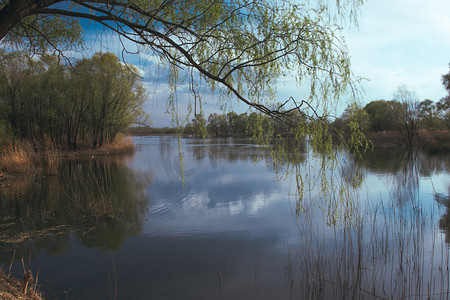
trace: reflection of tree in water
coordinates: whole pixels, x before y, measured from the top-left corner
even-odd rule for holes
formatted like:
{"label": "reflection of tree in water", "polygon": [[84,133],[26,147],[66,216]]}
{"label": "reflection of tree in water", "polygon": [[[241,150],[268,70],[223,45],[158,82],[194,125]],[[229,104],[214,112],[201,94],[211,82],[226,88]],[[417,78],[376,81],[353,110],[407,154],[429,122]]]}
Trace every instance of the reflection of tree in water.
{"label": "reflection of tree in water", "polygon": [[[305,142],[301,141],[293,144],[291,139],[282,140],[283,144],[279,144],[275,143],[269,146],[263,146],[252,143],[249,139],[233,138],[214,138],[205,140],[195,140],[194,145],[187,143],[186,148],[198,161],[208,158],[214,170],[217,166],[217,162],[222,160],[228,163],[243,162],[265,160],[269,163],[273,163],[275,160],[282,161],[282,164],[304,161],[305,157]],[[273,157],[274,154],[278,154],[276,158]]]}
{"label": "reflection of tree in water", "polygon": [[[0,248],[3,258],[10,259],[10,249],[17,248],[17,251],[25,251],[32,247],[34,252],[44,249],[50,254],[64,253],[69,245],[71,235],[89,247],[98,247],[102,249],[115,249],[119,248],[127,236],[136,236],[141,230],[147,200],[144,194],[144,188],[150,181],[152,176],[139,176],[126,166],[122,160],[100,159],[93,159],[88,162],[69,161],[62,165],[58,177],[54,176],[29,178],[15,183],[11,183],[11,187],[0,192]],[[21,257],[19,252],[16,257]]]}
{"label": "reflection of tree in water", "polygon": [[421,203],[419,197],[419,183],[420,177],[425,177],[435,173],[445,172],[449,172],[450,168],[450,162],[448,154],[433,154],[417,151],[415,152],[405,152],[398,160],[402,162],[401,167],[393,172],[394,176],[394,188],[393,195],[399,206],[403,206],[411,203],[420,207]]}
{"label": "reflection of tree in water", "polygon": [[[430,217],[419,196],[419,177],[449,169],[449,159],[440,155],[430,155],[423,153],[407,153],[394,157],[386,157],[391,163],[377,164],[375,153],[368,155],[372,158],[358,162],[363,167],[392,177],[393,184],[388,196],[381,202],[371,200],[360,210],[355,210],[357,222],[348,226],[338,226],[324,227],[316,225],[325,223],[326,214],[318,217],[312,210],[304,210],[297,219],[301,242],[297,249],[287,246],[286,263],[286,279],[293,293],[298,291],[303,299],[317,298],[326,299],[402,299],[425,298],[446,298],[448,294],[448,270],[445,265],[449,258],[448,253],[444,248],[437,247],[438,240],[435,236],[434,222],[429,223]],[[351,174],[358,174],[358,164],[351,161],[341,168],[341,175],[348,185],[357,180]],[[450,237],[450,212],[440,219],[440,228],[445,231],[446,235]],[[450,209],[450,189],[448,195],[436,195],[435,200]],[[385,156],[381,151],[380,158]]]}
{"label": "reflection of tree in water", "polygon": [[405,151],[401,149],[379,149],[379,150],[367,153],[361,163],[364,168],[377,173],[392,174],[393,178],[394,188],[391,193],[400,207],[415,200],[418,200],[419,177],[429,176],[434,173],[450,171],[450,162],[448,154],[434,154],[418,151]]}
{"label": "reflection of tree in water", "polygon": [[446,195],[439,193],[435,193],[433,198],[437,201],[436,202],[446,207],[446,211],[444,215],[443,214],[439,222],[439,226],[441,230],[445,233],[445,239],[446,243],[450,243],[450,187],[449,185],[449,190],[447,195]]}
{"label": "reflection of tree in water", "polygon": [[249,143],[248,139],[243,140],[230,138],[214,138],[207,140],[200,140],[194,145],[187,145],[186,149],[199,161],[208,158],[213,167],[214,168],[219,160],[225,160],[230,163],[241,161],[255,160],[259,154],[257,151],[257,147],[253,144]]}
{"label": "reflection of tree in water", "polygon": [[361,184],[364,179],[364,173],[360,166],[360,161],[351,157],[348,159],[346,159],[342,161],[340,168],[340,177],[342,177],[346,185],[350,187],[355,189],[359,188]]}
{"label": "reflection of tree in water", "polygon": [[394,188],[393,193],[394,199],[399,206],[401,207],[410,203],[414,203],[418,200],[419,190],[419,166],[423,160],[421,160],[418,153],[410,152],[406,152],[404,155],[402,168],[397,171],[394,176]]}
{"label": "reflection of tree in water", "polygon": [[411,169],[411,161],[415,162],[415,169],[420,176],[428,176],[433,173],[437,172],[448,171],[450,170],[450,164],[449,155],[444,153],[428,153],[419,151],[417,152],[408,152],[400,148],[390,148],[388,149],[378,149],[375,151],[366,152],[361,163],[362,166],[376,173],[390,173],[394,174],[407,168]]}

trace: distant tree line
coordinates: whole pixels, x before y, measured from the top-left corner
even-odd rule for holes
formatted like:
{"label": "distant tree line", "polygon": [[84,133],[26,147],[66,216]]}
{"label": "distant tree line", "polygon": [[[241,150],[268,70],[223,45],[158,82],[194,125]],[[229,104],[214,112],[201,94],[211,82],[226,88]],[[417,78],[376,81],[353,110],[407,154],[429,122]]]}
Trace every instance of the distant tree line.
{"label": "distant tree line", "polygon": [[80,140],[89,141],[94,148],[102,146],[105,141],[113,141],[117,133],[135,122],[144,115],[141,107],[146,99],[145,92],[136,69],[132,66],[122,64],[114,54],[108,53],[97,53],[90,58],[79,59],[71,66],[62,65],[56,56],[44,55],[39,58],[29,58],[26,54],[19,52],[6,52],[0,50],[0,142],[14,139],[29,140],[41,143],[43,138],[48,138],[60,145],[65,145],[71,149],[77,149]]}
{"label": "distant tree line", "polygon": [[[289,118],[296,121],[298,126],[294,128],[302,132],[296,135],[296,131],[292,127],[276,121],[266,115],[254,112],[238,114],[233,112],[219,114],[213,113],[207,117],[202,113],[198,114],[185,126],[180,130],[185,134],[189,134],[201,137],[213,137],[240,136],[244,137],[259,136],[275,136],[292,137],[309,135],[310,131],[317,130],[324,133],[317,138],[309,139],[310,143],[315,143],[318,149],[324,144],[323,139],[334,138],[349,145],[351,149],[358,151],[367,148],[365,135],[386,131],[400,133],[403,143],[407,146],[412,146],[419,130],[450,130],[450,125],[450,72],[442,77],[442,82],[449,94],[436,103],[428,99],[419,102],[415,93],[406,86],[399,86],[392,100],[375,100],[362,107],[355,103],[350,104],[341,116],[332,121],[328,120],[311,120],[297,111],[292,111]],[[180,131],[174,128],[164,128],[136,127],[127,129],[127,133],[138,134],[174,134]]]}
{"label": "distant tree line", "polygon": [[[272,136],[277,134],[285,136],[290,134],[291,126],[279,123],[268,116],[264,114],[255,112],[238,114],[234,111],[220,114],[212,113],[206,118],[204,113],[199,113],[187,124],[181,128],[168,127],[158,128],[153,128],[149,126],[130,127],[122,132],[137,135],[142,135],[177,134],[181,133],[198,137],[250,137],[263,134]],[[303,123],[306,119],[302,118]]]}
{"label": "distant tree line", "polygon": [[378,100],[372,101],[363,107],[354,104],[347,107],[343,114],[332,123],[332,130],[346,134],[353,126],[357,126],[365,133],[375,133],[385,131],[395,131],[400,133],[404,142],[407,146],[411,146],[415,137],[420,130],[450,130],[450,72],[442,77],[442,82],[449,94],[436,103],[428,99],[421,101],[418,100],[416,94],[405,86],[399,86],[392,100]]}
{"label": "distant tree line", "polygon": [[252,128],[252,122],[253,122],[260,117],[257,113],[252,113],[248,116],[247,113],[239,114],[232,112],[225,114],[220,114],[214,113],[209,115],[207,119],[204,117],[203,113],[197,114],[192,121],[185,126],[184,132],[194,134],[198,136],[246,136],[250,136],[253,134],[254,128]]}
{"label": "distant tree line", "polygon": [[[257,112],[245,113],[237,114],[235,111],[221,114],[213,113],[206,119],[202,113],[196,115],[184,128],[183,132],[187,134],[192,134],[201,137],[219,137],[236,136],[245,137],[249,137],[257,135],[281,135],[285,136],[290,134],[290,126],[277,122],[268,116]],[[304,122],[307,120],[298,114],[298,122]]]}

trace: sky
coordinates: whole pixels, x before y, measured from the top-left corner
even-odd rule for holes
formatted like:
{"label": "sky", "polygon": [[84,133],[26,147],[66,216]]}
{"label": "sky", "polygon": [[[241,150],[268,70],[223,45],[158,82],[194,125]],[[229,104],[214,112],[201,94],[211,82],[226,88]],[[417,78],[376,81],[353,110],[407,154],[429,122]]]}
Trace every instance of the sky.
{"label": "sky", "polygon": [[[355,75],[365,78],[361,83],[362,91],[361,105],[365,105],[371,101],[381,99],[390,100],[394,98],[394,94],[399,86],[404,85],[415,92],[419,101],[427,99],[437,102],[447,94],[441,82],[442,75],[449,72],[450,54],[450,0],[366,0],[362,7],[357,26],[344,26],[344,36],[350,53],[352,70]],[[167,79],[154,57],[141,53],[138,60],[132,59],[132,63],[138,66],[144,79],[144,83],[149,95],[149,99],[144,108],[151,118],[153,127],[171,126],[172,115],[166,113],[168,89]],[[190,93],[187,83],[181,83],[177,86],[180,115],[186,114],[186,100]],[[96,41],[109,51],[120,53],[122,47],[116,37],[103,36]],[[203,108],[206,116],[214,112],[221,112],[220,107],[216,105],[216,96],[206,94],[203,103]],[[297,93],[295,85],[281,85],[277,88],[282,99],[287,98],[292,94]],[[247,107],[236,100],[226,110],[233,110],[239,113],[246,111]],[[345,100],[342,106],[337,109],[338,115],[345,109]],[[132,49],[131,44],[126,47]]]}
{"label": "sky", "polygon": [[418,100],[430,99],[436,102],[445,96],[446,92],[442,84],[441,76],[449,72],[450,54],[450,0],[429,0],[425,1],[413,0],[369,0],[363,5],[358,29],[346,29],[344,34],[348,45],[352,63],[353,72],[358,75],[370,79],[362,84],[365,91],[364,103],[379,99],[391,100],[398,86],[405,85],[416,92]]}

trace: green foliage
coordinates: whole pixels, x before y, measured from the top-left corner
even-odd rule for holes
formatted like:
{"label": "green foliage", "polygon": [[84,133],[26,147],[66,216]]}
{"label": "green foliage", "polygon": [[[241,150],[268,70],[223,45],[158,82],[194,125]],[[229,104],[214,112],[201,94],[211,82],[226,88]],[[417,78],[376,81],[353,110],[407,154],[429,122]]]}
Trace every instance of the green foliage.
{"label": "green foliage", "polygon": [[342,115],[334,121],[331,127],[335,130],[348,134],[351,132],[352,123],[357,123],[360,130],[365,133],[369,132],[371,129],[371,121],[369,115],[365,109],[361,107],[356,103],[350,103],[346,108]]}
{"label": "green foliage", "polygon": [[29,93],[33,91],[37,78],[35,73],[36,69],[27,59],[25,55],[17,52],[9,53],[0,50],[0,109],[1,119],[8,123],[5,125],[10,128],[13,136],[23,138],[27,133],[33,133],[34,125],[29,121],[33,112],[27,102],[30,96]]}
{"label": "green foliage", "polygon": [[440,116],[439,111],[436,105],[429,99],[425,99],[418,104],[418,108],[419,128],[424,129],[430,130],[441,129],[443,128],[443,121]]}
{"label": "green foliage", "polygon": [[[190,76],[191,91],[196,95],[197,83],[205,81],[212,90],[220,90],[221,99],[230,99],[230,95],[249,106],[274,118],[285,119],[285,123],[290,123],[289,114],[267,108],[278,101],[276,88],[281,78],[293,79],[310,91],[299,97],[306,100],[315,110],[329,111],[340,97],[350,91],[355,93],[355,80],[350,70],[350,62],[345,43],[341,33],[342,24],[347,20],[354,21],[363,0],[320,1],[301,3],[290,1],[275,2],[267,0],[195,1],[144,1],[140,0],[105,2],[69,1],[62,3],[57,0],[23,0],[13,6],[9,0],[2,0],[0,6],[0,24],[5,24],[0,30],[2,42],[12,42],[26,49],[36,51],[35,49],[63,51],[80,42],[81,32],[79,20],[90,20],[100,27],[114,32],[122,38],[138,45],[139,50],[157,58],[169,67],[169,82],[173,85],[179,84],[178,76]],[[283,106],[283,110],[304,109],[293,99]],[[306,109],[302,113],[312,113]],[[191,75],[195,69],[196,76]]]}
{"label": "green foliage", "polygon": [[207,128],[209,132],[211,132],[216,136],[228,136],[229,127],[228,120],[225,114],[221,114],[219,115],[216,113],[212,113],[208,118],[208,124]]}
{"label": "green foliage", "polygon": [[28,139],[42,143],[47,136],[60,144],[64,142],[71,148],[77,148],[77,138],[90,138],[93,146],[101,146],[105,140],[112,141],[119,130],[123,129],[132,124],[143,114],[141,107],[146,99],[144,90],[135,69],[131,66],[125,66],[112,54],[105,54],[97,53],[91,58],[77,61],[74,68],[67,68],[59,63],[56,56],[43,55],[40,60],[29,60],[25,54],[17,52],[6,53],[2,51],[0,67],[0,112],[5,128],[10,129],[13,136],[22,139]]}
{"label": "green foliage", "polygon": [[208,134],[207,131],[206,126],[207,122],[204,117],[202,112],[199,115],[198,113],[192,121],[192,125],[190,125],[191,129],[191,130],[197,137],[206,138]]}
{"label": "green foliage", "polygon": [[37,16],[30,16],[25,18],[6,35],[4,42],[20,50],[33,53],[45,53],[49,51],[62,54],[66,51],[80,47],[83,45],[82,35],[83,31],[78,21],[73,18],[62,16],[53,16],[39,15]]}
{"label": "green foliage", "polygon": [[73,72],[72,76],[79,85],[75,87],[79,93],[77,95],[77,101],[86,103],[86,116],[84,117],[89,129],[94,148],[98,145],[101,146],[105,140],[113,140],[118,131],[134,123],[142,113],[141,106],[146,100],[143,88],[137,75],[137,70],[131,66],[126,66],[122,65],[116,56],[110,53],[103,54],[98,52],[90,59],[84,59],[78,62]]}
{"label": "green foliage", "polygon": [[[177,134],[177,128],[169,127],[157,128],[153,128],[149,126],[140,126],[136,127],[132,126],[134,127],[129,127],[121,131],[121,132],[126,134],[129,135],[164,135],[168,134],[173,135]],[[191,133],[191,131],[188,132]]]}
{"label": "green foliage", "polygon": [[[446,129],[445,123],[446,117],[445,115],[447,107],[444,100],[436,103],[428,99],[426,99],[420,102],[416,101],[411,102],[407,100],[403,104],[397,100],[386,101],[384,100],[379,100],[373,101],[366,105],[364,109],[367,113],[369,117],[370,125],[369,124],[370,131],[376,132],[383,131],[403,131],[423,129],[430,130],[435,130]],[[343,118],[340,118],[335,122],[337,127],[342,127]]]}
{"label": "green foliage", "polygon": [[[355,105],[349,105],[346,109],[342,116],[334,121],[331,127],[335,137],[347,142],[348,149],[358,153],[358,149],[367,149],[369,145],[364,133],[384,131],[394,131],[401,136],[403,145],[409,148],[417,146],[432,148],[430,144],[436,133],[430,133],[429,136],[424,136],[423,130],[441,130],[450,128],[448,124],[450,114],[448,97],[443,98],[437,104],[428,99],[418,102],[415,92],[404,85],[398,87],[394,95],[394,100],[387,101],[383,100],[370,101],[363,109]],[[448,88],[449,74],[442,77],[444,87]]]}
{"label": "green foliage", "polygon": [[402,105],[396,101],[377,100],[371,102],[365,106],[365,110],[368,114],[370,118],[371,126],[371,130],[375,132],[381,131],[385,131],[398,130],[400,125],[399,115],[400,115],[403,109]]}
{"label": "green foliage", "polygon": [[444,124],[447,129],[450,129],[450,70],[449,73],[442,76],[442,83],[447,91],[448,95],[440,100],[437,104],[437,109],[440,114],[441,114],[443,121]]}
{"label": "green foliage", "polygon": [[237,136],[244,136],[246,132],[247,124],[247,115],[246,113],[240,114],[239,115],[234,112],[229,112],[227,115],[229,129],[229,133],[232,135]]}
{"label": "green foliage", "polygon": [[[450,70],[449,73],[442,75],[442,83],[444,87],[450,95]],[[450,68],[450,63],[449,66]]]}
{"label": "green foliage", "polygon": [[344,143],[346,144],[348,149],[359,156],[371,147],[370,141],[366,138],[366,134],[370,131],[371,124],[369,115],[365,109],[361,107],[356,103],[351,103],[345,110],[341,117],[335,120],[331,126],[332,133]]}

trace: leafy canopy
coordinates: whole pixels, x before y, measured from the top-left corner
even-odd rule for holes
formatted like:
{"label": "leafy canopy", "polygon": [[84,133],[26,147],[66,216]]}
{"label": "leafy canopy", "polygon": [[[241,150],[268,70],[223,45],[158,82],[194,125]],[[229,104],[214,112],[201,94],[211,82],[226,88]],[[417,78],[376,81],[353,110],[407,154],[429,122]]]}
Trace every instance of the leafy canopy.
{"label": "leafy canopy", "polygon": [[129,66],[123,65],[115,55],[110,53],[97,53],[91,58],[82,59],[75,62],[73,68],[67,68],[58,63],[56,56],[42,56],[40,60],[35,59],[29,60],[22,52],[13,52],[5,53],[0,51],[1,60],[0,67],[0,129],[11,133],[12,137],[45,143],[45,137],[49,137],[60,145],[66,143],[69,148],[77,149],[77,138],[89,137],[94,147],[100,146],[106,141],[113,141],[118,132],[131,125],[144,119],[145,115],[142,110],[142,106],[146,99],[145,91],[140,78],[135,75],[136,71]]}
{"label": "leafy canopy", "polygon": [[[339,0],[333,5],[327,1],[309,2],[261,0],[219,0],[213,1],[181,0],[157,0],[153,1],[135,0],[128,1],[120,0],[63,1],[57,0],[2,0],[0,6],[0,38],[3,43],[15,44],[34,51],[49,49],[68,49],[74,43],[82,40],[80,20],[92,21],[118,34],[122,40],[129,40],[140,46],[140,51],[148,53],[167,63],[178,71],[169,73],[176,77],[179,70],[196,70],[202,79],[206,80],[214,90],[217,86],[223,89],[225,95],[233,95],[246,104],[283,122],[289,123],[290,111],[297,110],[303,114],[314,114],[318,108],[317,104],[331,103],[353,87],[349,58],[345,44],[340,34],[340,26],[343,20],[354,20],[362,0]],[[292,98],[288,101],[276,99],[276,84],[281,76],[294,77],[299,84],[306,82],[310,92],[299,100]],[[325,107],[322,112],[327,113],[329,107]]]}

